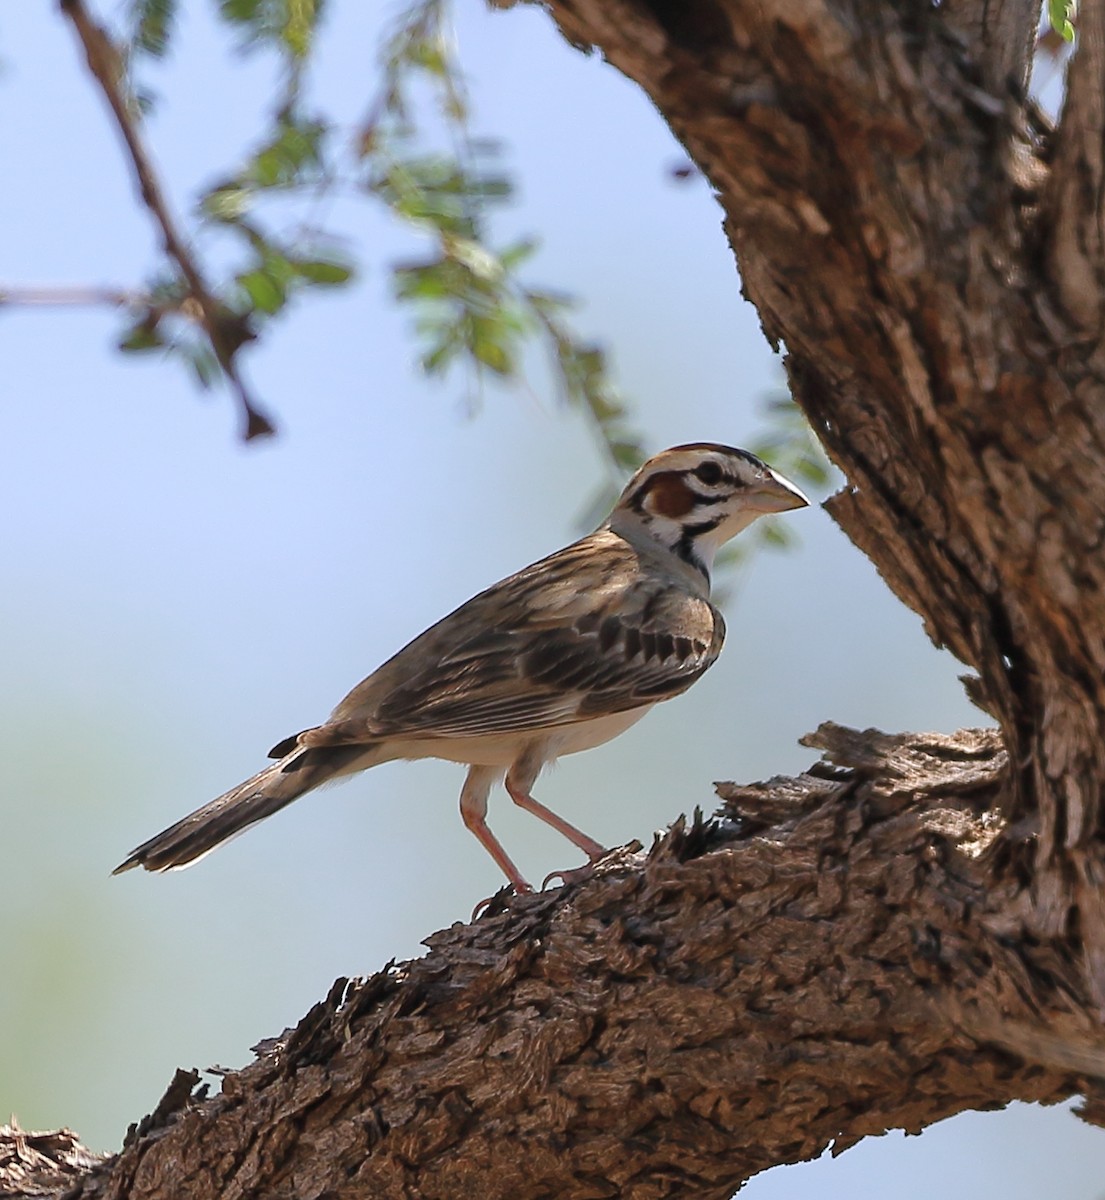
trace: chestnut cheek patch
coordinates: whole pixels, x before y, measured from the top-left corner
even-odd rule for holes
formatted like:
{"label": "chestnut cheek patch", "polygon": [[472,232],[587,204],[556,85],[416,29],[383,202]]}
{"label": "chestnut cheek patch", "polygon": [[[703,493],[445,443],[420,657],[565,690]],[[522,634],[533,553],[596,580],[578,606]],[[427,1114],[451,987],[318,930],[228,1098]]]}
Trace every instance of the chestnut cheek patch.
{"label": "chestnut cheek patch", "polygon": [[688,488],[680,472],[667,472],[655,476],[652,480],[645,501],[647,509],[656,515],[674,519],[678,519],[684,516],[694,507],[696,499],[695,493]]}

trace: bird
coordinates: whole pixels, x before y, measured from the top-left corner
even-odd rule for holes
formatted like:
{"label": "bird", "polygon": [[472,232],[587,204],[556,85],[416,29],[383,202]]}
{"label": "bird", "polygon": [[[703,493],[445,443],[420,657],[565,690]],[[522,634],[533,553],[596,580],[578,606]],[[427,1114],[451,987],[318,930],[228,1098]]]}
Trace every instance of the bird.
{"label": "bird", "polygon": [[595,531],[487,588],[422,633],[350,691],[325,722],[279,741],[269,753],[275,762],[135,848],[112,874],[140,866],[153,872],[190,866],[223,843],[326,782],[393,760],[441,759],[468,765],[459,800],[462,819],[519,894],[533,890],[486,822],[489,793],[500,779],[514,803],[553,827],[595,863],[607,852],[603,846],[531,796],[540,770],[560,756],[596,747],[627,730],[659,702],[683,693],[716,661],[725,636],[725,619],[710,599],[710,571],[717,549],[761,516],[804,507],[810,502],[795,485],[747,450],[706,442],[674,446],[649,458],[629,480],[608,517]]}

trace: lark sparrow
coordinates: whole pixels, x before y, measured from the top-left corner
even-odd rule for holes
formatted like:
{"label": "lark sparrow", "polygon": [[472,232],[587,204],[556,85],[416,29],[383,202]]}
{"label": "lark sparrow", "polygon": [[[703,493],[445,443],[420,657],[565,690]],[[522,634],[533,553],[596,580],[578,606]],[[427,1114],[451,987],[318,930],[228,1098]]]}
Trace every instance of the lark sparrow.
{"label": "lark sparrow", "polygon": [[559,831],[594,861],[606,852],[602,846],[531,797],[531,789],[542,768],[555,758],[605,743],[639,720],[657,702],[684,692],[715,661],[726,631],[721,613],[708,601],[712,560],[718,548],[760,516],[805,506],[808,502],[799,490],[747,451],[708,443],[677,446],[650,458],[632,477],[607,520],[593,533],[488,588],[423,633],[352,690],[325,723],[284,739],[269,754],[278,761],[136,848],[114,873],[140,865],[150,871],[186,867],[235,835],[331,779],[396,759],[438,758],[469,765],[459,801],[462,819],[520,893],[531,889],[485,821],[490,786],[503,777],[512,800]]}

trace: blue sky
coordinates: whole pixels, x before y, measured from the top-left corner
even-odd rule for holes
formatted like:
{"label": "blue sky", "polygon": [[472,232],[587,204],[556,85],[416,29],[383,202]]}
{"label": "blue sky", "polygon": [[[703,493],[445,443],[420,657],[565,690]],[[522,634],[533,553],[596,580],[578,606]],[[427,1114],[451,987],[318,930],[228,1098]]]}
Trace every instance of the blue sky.
{"label": "blue sky", "polygon": [[[247,373],[282,427],[278,440],[243,447],[228,398],[198,395],[174,366],[122,360],[110,349],[119,319],[105,312],[6,311],[0,323],[4,402],[0,409],[0,503],[6,574],[0,600],[1,903],[12,927],[0,1000],[0,1107],[34,1128],[67,1123],[96,1147],[116,1147],[128,1123],[153,1107],[176,1066],[241,1065],[253,1043],[295,1022],[333,981],[421,951],[420,940],[500,886],[495,869],[456,813],[462,769],[439,763],[392,764],[298,804],[187,872],[164,877],[107,874],[133,845],[257,769],[274,740],[322,718],[352,685],[433,620],[489,583],[567,541],[604,468],[584,424],[557,404],[538,371],[526,389],[488,391],[478,414],[467,415],[460,385],[421,379],[407,317],[390,305],[385,265],[417,247],[380,212],[340,201],[331,214],[368,264],[356,289],[297,307],[248,359]],[[739,286],[708,188],[669,182],[679,150],[645,98],[600,60],[571,51],[534,7],[495,14],[468,0],[459,5],[457,36],[473,82],[476,130],[505,139],[522,198],[496,230],[541,236],[532,280],[585,298],[577,324],[606,343],[650,448],[697,439],[743,443],[759,429],[758,405],[781,375]],[[606,747],[565,761],[541,781],[536,795],[608,845],[650,836],[681,812],[712,805],[714,779],[753,779],[803,768],[813,757],[796,740],[824,719],[895,729],[947,729],[984,720],[961,696],[954,660],[930,648],[917,619],[891,597],[866,561],[816,508],[793,516],[801,548],[760,559],[727,613],[731,633],[721,661],[697,687]],[[149,272],[155,248],[99,96],[82,70],[72,35],[52,6],[14,5],[4,14],[0,138],[8,185],[0,195],[0,284],[133,283]],[[771,1173],[748,1186],[746,1196],[883,1196],[891,1173],[896,1196],[1100,1197],[1105,1142],[1065,1113],[1025,1109],[959,1118],[908,1141],[897,1135],[866,1143],[837,1161]],[[204,184],[234,164],[261,126],[268,65],[227,53],[203,6],[191,6],[148,134],[182,213]],[[371,92],[378,6],[333,3],[315,83],[320,101],[351,123]],[[576,862],[573,849],[496,795],[490,821],[531,878]]]}

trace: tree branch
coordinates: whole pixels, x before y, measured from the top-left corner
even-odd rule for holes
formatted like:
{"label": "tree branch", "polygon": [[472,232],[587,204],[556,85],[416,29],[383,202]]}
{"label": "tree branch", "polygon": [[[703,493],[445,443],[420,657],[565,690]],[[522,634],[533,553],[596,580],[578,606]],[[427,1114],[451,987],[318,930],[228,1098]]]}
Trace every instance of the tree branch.
{"label": "tree branch", "polygon": [[1017,943],[1003,926],[1005,894],[992,892],[985,858],[993,849],[1008,771],[998,739],[990,730],[907,738],[825,726],[811,739],[830,759],[801,777],[747,787],[721,784],[721,823],[678,824],[647,856],[613,862],[584,883],[510,900],[472,925],[456,925],[427,939],[429,954],[361,981],[340,980],[295,1029],[259,1047],[256,1063],[224,1077],[221,1094],[208,1100],[193,1092],[198,1076],[181,1072],[156,1113],[132,1132],[122,1153],[69,1186],[68,1198],[220,1198],[240,1195],[440,1198],[727,1197],[752,1174],[898,1127],[913,1131],[962,1109],[1026,1100],[1054,1102],[1094,1086],[1083,1075],[1101,1067],[1100,1038],[1076,964],[1051,945]]}
{"label": "tree branch", "polygon": [[0,306],[25,307],[98,307],[103,306],[142,309],[149,308],[153,302],[149,293],[113,286],[0,286]]}
{"label": "tree branch", "polygon": [[[193,316],[204,330],[214,354],[238,402],[244,420],[243,435],[246,440],[274,432],[274,427],[252,398],[237,363],[237,353],[251,335],[241,319],[218,300],[209,287],[189,245],[177,225],[155,169],[139,133],[137,116],[122,84],[123,72],[120,54],[103,28],[92,18],[82,0],[59,0],[60,10],[70,20],[83,47],[89,68],[104,94],[124,142],[143,203],[159,228],[164,252],[176,263],[195,310]],[[187,313],[187,303],[180,310]]]}

